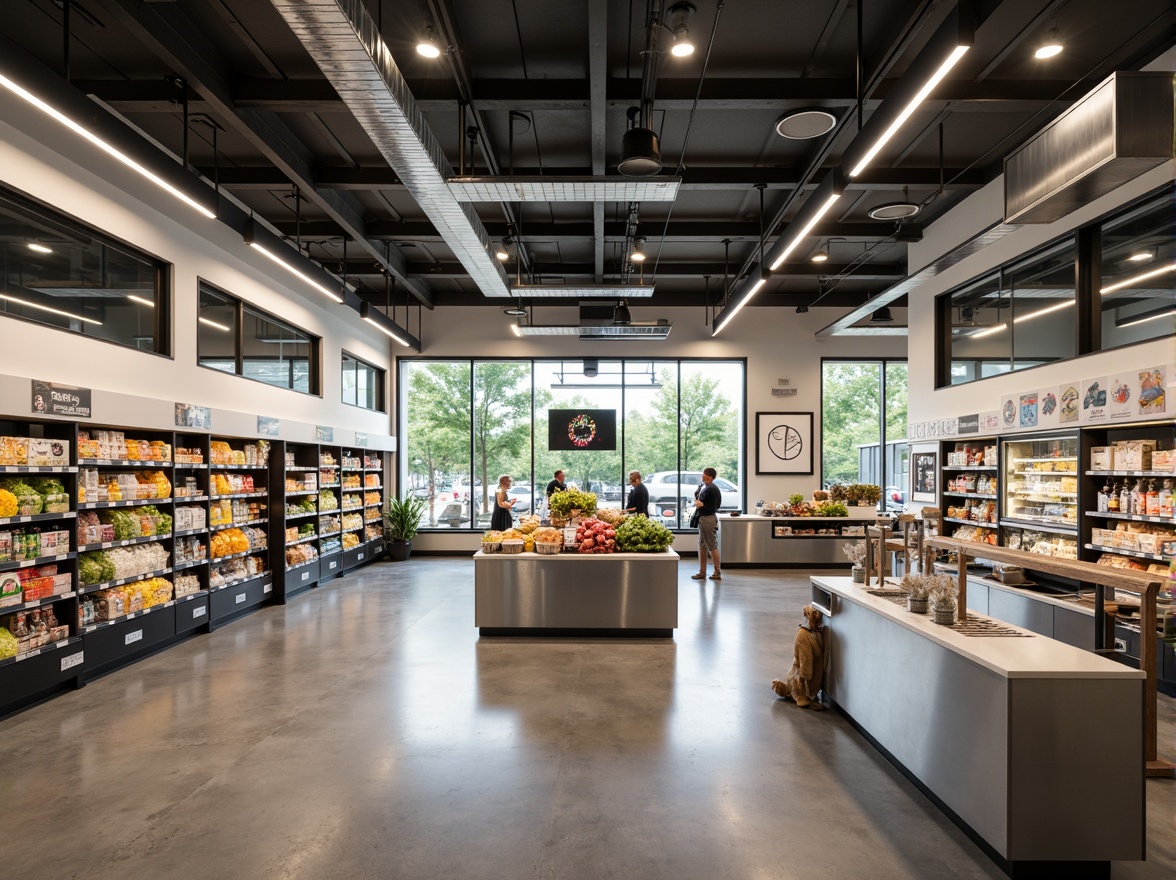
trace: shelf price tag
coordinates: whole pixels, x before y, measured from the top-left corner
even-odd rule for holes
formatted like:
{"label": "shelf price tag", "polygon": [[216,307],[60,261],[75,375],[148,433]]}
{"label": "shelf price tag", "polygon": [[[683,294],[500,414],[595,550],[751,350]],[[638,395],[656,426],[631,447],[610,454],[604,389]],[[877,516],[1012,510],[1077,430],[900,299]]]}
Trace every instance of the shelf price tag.
{"label": "shelf price tag", "polygon": [[70,655],[62,657],[60,670],[62,672],[80,665],[84,662],[84,651],[80,651]]}
{"label": "shelf price tag", "polygon": [[242,593],[235,597],[235,604],[243,604],[246,600],[246,594]]}
{"label": "shelf price tag", "polygon": [[127,633],[124,638],[124,646],[126,646],[142,640],[143,636],[143,630],[142,629],[129,633]]}
{"label": "shelf price tag", "polygon": [[193,619],[200,617],[205,616],[207,612],[207,606],[200,606],[193,609]]}

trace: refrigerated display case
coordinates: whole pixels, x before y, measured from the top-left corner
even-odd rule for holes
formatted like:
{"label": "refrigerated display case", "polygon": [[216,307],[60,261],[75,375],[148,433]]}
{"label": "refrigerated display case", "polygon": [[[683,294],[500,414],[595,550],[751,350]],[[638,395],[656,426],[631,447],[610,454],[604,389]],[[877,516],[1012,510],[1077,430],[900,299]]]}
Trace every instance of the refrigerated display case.
{"label": "refrigerated display case", "polygon": [[1001,505],[1001,544],[1006,547],[1062,558],[1077,558],[1078,498],[1078,438],[1076,434],[1023,438],[1002,441],[1003,478]]}

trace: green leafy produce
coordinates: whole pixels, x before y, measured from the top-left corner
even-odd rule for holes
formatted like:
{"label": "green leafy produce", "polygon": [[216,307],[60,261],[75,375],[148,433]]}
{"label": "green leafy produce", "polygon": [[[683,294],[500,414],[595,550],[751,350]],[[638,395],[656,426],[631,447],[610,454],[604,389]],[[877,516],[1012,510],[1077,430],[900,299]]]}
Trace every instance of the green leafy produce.
{"label": "green leafy produce", "polygon": [[126,540],[141,537],[141,522],[138,515],[130,514],[127,510],[120,510],[100,511],[100,518],[103,523],[113,525],[114,540]]}
{"label": "green leafy produce", "polygon": [[66,490],[62,482],[55,478],[39,478],[33,480],[32,485],[40,495],[53,495],[66,494]]}
{"label": "green leafy produce", "polygon": [[109,581],[115,579],[115,569],[113,563],[105,551],[94,551],[81,554],[79,558],[79,577],[82,584],[90,585]]}
{"label": "green leafy produce", "polygon": [[0,627],[0,660],[10,658],[17,655],[19,646],[17,640],[6,628]]}
{"label": "green leafy produce", "polygon": [[552,514],[565,518],[571,515],[571,511],[578,510],[581,516],[588,517],[595,513],[597,505],[597,497],[595,493],[581,491],[569,488],[552,494],[549,500],[549,506]]}
{"label": "green leafy produce", "polygon": [[789,503],[794,506],[803,503],[805,499],[803,495],[799,493],[789,495]]}
{"label": "green leafy produce", "polygon": [[673,542],[673,533],[659,522],[654,521],[643,515],[637,515],[629,518],[616,528],[616,548],[622,552],[664,552]]}
{"label": "green leafy produce", "polygon": [[846,517],[849,515],[847,506],[841,503],[829,501],[819,504],[816,509],[816,515],[824,517]]}
{"label": "green leafy produce", "polygon": [[19,498],[23,496],[40,494],[35,488],[20,478],[5,480],[0,483],[1,486]]}
{"label": "green leafy produce", "polygon": [[156,534],[169,534],[172,530],[172,517],[168,514],[164,513],[153,505],[149,505],[141,509],[141,514],[156,517],[157,519]]}

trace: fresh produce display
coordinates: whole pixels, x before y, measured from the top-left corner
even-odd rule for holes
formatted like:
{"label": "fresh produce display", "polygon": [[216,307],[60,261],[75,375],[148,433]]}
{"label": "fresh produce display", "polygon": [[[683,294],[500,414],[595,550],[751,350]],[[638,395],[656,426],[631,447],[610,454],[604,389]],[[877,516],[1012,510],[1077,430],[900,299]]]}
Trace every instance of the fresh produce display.
{"label": "fresh produce display", "polygon": [[32,486],[43,498],[43,512],[49,513],[69,511],[70,507],[70,497],[64,485],[60,480],[50,477],[37,477],[29,481]]}
{"label": "fresh produce display", "polygon": [[0,627],[0,660],[6,659],[17,656],[19,652],[19,644],[16,638],[5,627]]}
{"label": "fresh produce display", "polygon": [[354,532],[345,532],[342,537],[343,538],[342,543],[343,549],[351,549],[358,546],[361,543],[358,534]]}
{"label": "fresh produce display", "polygon": [[346,514],[342,517],[343,530],[353,531],[362,529],[364,524],[363,515],[360,513]]}
{"label": "fresh produce display", "polygon": [[[534,539],[533,532],[527,532],[518,527],[513,527],[500,533],[500,541],[513,540],[522,540],[524,544],[523,549],[524,553],[533,551],[534,545]],[[495,534],[493,531],[488,534]]]}
{"label": "fresh produce display", "polygon": [[216,533],[211,536],[211,553],[213,559],[266,548],[266,540],[264,531],[254,528],[231,528]]}
{"label": "fresh produce display", "polygon": [[339,509],[339,503],[335,493],[328,491],[318,493],[319,507],[320,512],[333,511]]}
{"label": "fresh produce display", "polygon": [[10,491],[6,489],[0,488],[0,518],[13,517],[19,515],[19,505],[17,497]]}
{"label": "fresh produce display", "polygon": [[642,515],[636,515],[628,518],[615,529],[616,549],[623,552],[663,552],[672,545],[673,533],[661,523]]}
{"label": "fresh produce display", "polygon": [[162,544],[150,543],[106,550],[81,553],[79,560],[79,576],[82,584],[88,586],[113,580],[118,580],[168,568],[170,564],[170,553]]}
{"label": "fresh produce display", "polygon": [[597,508],[597,497],[595,493],[587,492],[582,492],[577,489],[571,488],[551,494],[549,501],[549,508],[553,516],[566,519],[574,514],[589,517],[595,513]]}
{"label": "fresh produce display", "polygon": [[[99,591],[85,598],[83,605],[93,602],[93,620],[111,620],[168,602],[173,598],[173,584],[165,578],[152,578],[122,586]],[[80,615],[83,626],[86,618],[85,610],[80,608]]]}
{"label": "fresh produce display", "polygon": [[520,532],[525,535],[533,534],[540,526],[541,520],[538,515],[530,514],[519,516],[519,520],[516,529]]}
{"label": "fresh produce display", "polygon": [[578,526],[576,532],[576,541],[579,553],[611,553],[616,551],[616,531],[613,526],[597,518],[589,518]]}
{"label": "fresh produce display", "polygon": [[317,507],[313,498],[304,498],[295,503],[291,502],[287,502],[286,507],[286,516],[296,516],[302,514],[317,512]]}
{"label": "fresh produce display", "polygon": [[612,508],[599,508],[596,512],[595,517],[616,527],[624,522],[630,515],[620,510]]}
{"label": "fresh produce display", "polygon": [[848,509],[845,504],[828,500],[817,505],[816,510],[816,515],[823,517],[848,517],[849,513]]}
{"label": "fresh produce display", "polygon": [[22,479],[7,479],[0,482],[0,487],[15,497],[17,505],[17,515],[25,516],[39,514],[43,511],[44,500],[39,492],[32,486]]}
{"label": "fresh produce display", "polygon": [[157,535],[166,535],[172,533],[172,517],[162,512],[153,505],[126,510],[103,510],[98,513],[99,523],[112,526],[112,540],[126,540]]}
{"label": "fresh produce display", "polygon": [[343,510],[362,508],[363,503],[359,494],[351,494],[345,493],[343,496]]}

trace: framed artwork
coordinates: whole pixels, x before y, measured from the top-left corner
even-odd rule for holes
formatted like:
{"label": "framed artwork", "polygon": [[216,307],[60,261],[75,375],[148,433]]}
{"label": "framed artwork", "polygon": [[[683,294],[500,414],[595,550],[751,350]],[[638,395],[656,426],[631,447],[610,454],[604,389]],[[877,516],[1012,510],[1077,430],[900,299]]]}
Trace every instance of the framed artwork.
{"label": "framed artwork", "polygon": [[916,501],[927,501],[934,502],[937,497],[937,450],[928,451],[912,451],[911,456],[911,465],[912,483],[911,500]]}
{"label": "framed artwork", "polygon": [[783,474],[810,475],[814,474],[813,441],[813,412],[766,412],[756,414],[756,475]]}

